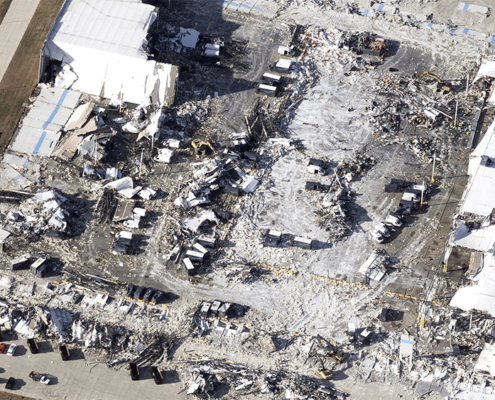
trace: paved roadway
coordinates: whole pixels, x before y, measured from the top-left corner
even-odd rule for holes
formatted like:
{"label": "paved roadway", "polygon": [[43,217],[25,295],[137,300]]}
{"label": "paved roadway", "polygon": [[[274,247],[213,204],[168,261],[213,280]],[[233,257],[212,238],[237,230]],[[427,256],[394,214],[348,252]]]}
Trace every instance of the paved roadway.
{"label": "paved roadway", "polygon": [[36,10],[40,0],[13,0],[0,26],[0,81],[1,81],[31,20]]}
{"label": "paved roadway", "polygon": [[[40,353],[31,355],[25,339],[19,339],[4,333],[4,342],[18,344],[18,349],[13,357],[0,353],[0,390],[35,399],[96,400],[175,399],[186,399],[185,392],[179,393],[183,387],[183,382],[173,382],[176,376],[172,373],[164,373],[164,384],[156,385],[148,368],[140,368],[140,381],[132,381],[128,371],[124,368],[118,371],[114,371],[107,368],[104,362],[93,357],[86,360],[82,351],[71,351],[71,360],[63,362],[57,349],[53,350],[49,342],[40,342]],[[30,371],[45,373],[52,376],[52,382],[47,386],[32,380],[28,376]],[[9,376],[17,379],[12,392],[3,388]]]}

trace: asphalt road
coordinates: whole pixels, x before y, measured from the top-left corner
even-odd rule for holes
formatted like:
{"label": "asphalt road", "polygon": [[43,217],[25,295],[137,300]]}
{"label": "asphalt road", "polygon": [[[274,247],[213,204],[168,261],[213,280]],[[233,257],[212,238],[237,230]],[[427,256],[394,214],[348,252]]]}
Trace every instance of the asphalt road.
{"label": "asphalt road", "polygon": [[0,26],[0,81],[1,81],[32,18],[36,10],[40,0],[13,0]]}

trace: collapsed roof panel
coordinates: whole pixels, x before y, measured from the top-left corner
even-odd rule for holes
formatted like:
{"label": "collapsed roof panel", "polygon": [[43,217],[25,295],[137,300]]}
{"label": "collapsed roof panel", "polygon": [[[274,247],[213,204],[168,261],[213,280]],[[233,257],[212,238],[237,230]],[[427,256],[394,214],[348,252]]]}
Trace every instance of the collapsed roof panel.
{"label": "collapsed roof panel", "polygon": [[25,118],[12,146],[12,150],[23,153],[47,156],[51,155],[60,137],[60,131],[72,114],[73,110],[80,98],[81,94],[73,91],[65,90],[58,88],[51,88],[49,89],[43,89]]}

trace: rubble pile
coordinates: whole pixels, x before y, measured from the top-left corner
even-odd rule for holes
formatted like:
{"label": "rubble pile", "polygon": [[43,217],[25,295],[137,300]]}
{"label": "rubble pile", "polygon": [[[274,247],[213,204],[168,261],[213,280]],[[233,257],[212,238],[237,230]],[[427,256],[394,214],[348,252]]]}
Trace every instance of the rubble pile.
{"label": "rubble pile", "polygon": [[364,154],[357,153],[354,157],[340,162],[335,169],[338,176],[344,178],[345,181],[350,182],[353,180],[358,179],[375,165],[377,161],[375,157]]}
{"label": "rubble pile", "polygon": [[199,398],[214,398],[218,390],[223,386],[231,387],[236,396],[251,395],[279,396],[281,395],[293,397],[310,397],[314,399],[321,399],[338,398],[338,392],[329,386],[321,384],[319,380],[307,376],[279,371],[268,371],[261,369],[253,370],[243,364],[211,359],[194,362],[189,362],[190,380],[189,378],[187,393],[192,394]]}
{"label": "rubble pile", "polygon": [[411,150],[418,158],[427,163],[431,163],[433,161],[433,157],[437,149],[437,145],[438,139],[431,138],[411,137],[410,138],[402,139],[403,140],[397,139],[393,142],[398,143]]}
{"label": "rubble pile", "polygon": [[[149,305],[144,307],[123,298],[119,300],[106,294],[94,294],[94,292],[72,284],[53,284],[48,282],[44,288],[26,287],[16,280],[4,275],[0,284],[2,292],[9,291],[15,287],[20,296],[8,295],[8,301],[2,300],[0,304],[0,321],[6,329],[10,329],[25,337],[64,343],[71,343],[71,346],[80,346],[89,351],[96,351],[107,355],[109,359],[108,366],[115,367],[127,360],[132,360],[140,365],[146,365],[159,363],[167,359],[167,351],[178,338],[163,324],[167,319],[167,312],[165,308]],[[32,291],[28,293],[22,292],[23,288]],[[102,285],[96,285],[95,288],[102,289]],[[89,285],[87,276],[84,284]]]}
{"label": "rubble pile", "polygon": [[326,230],[329,234],[329,241],[340,241],[352,231],[352,224],[353,204],[355,200],[355,194],[350,185],[352,181],[358,179],[376,164],[376,159],[372,156],[357,153],[354,158],[350,158],[339,163],[334,170],[335,176],[332,182],[323,198],[319,207],[316,211],[317,221],[318,225]]}
{"label": "rubble pile", "polygon": [[6,223],[13,230],[16,235],[22,235],[32,241],[36,241],[40,239],[40,235],[48,232],[51,237],[57,236],[68,235],[77,233],[78,227],[77,218],[80,214],[80,210],[77,209],[77,199],[68,200],[68,198],[53,190],[38,192],[32,197],[21,202],[17,210],[9,212],[7,216]]}

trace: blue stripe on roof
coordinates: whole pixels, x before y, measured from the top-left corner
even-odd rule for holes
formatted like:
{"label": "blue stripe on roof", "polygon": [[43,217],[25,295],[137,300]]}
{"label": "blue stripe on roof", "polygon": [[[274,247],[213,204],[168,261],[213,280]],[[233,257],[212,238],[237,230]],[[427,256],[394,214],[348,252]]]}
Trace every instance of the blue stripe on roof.
{"label": "blue stripe on roof", "polygon": [[401,339],[401,343],[407,344],[414,345],[415,342],[413,341],[408,340],[404,339]]}
{"label": "blue stripe on roof", "polygon": [[468,28],[464,28],[462,32],[464,33],[462,34],[466,34],[470,31],[469,30]]}
{"label": "blue stripe on roof", "polygon": [[464,3],[463,10],[464,11],[468,11],[469,5],[468,3]]}
{"label": "blue stripe on roof", "polygon": [[22,175],[18,175],[11,180],[15,182],[22,178]]}
{"label": "blue stripe on roof", "polygon": [[58,112],[58,111],[65,100],[66,97],[69,91],[67,88],[62,94],[54,109],[46,122],[43,124],[42,129],[46,129],[49,124],[51,123]]}
{"label": "blue stripe on roof", "polygon": [[34,151],[33,149],[33,154],[37,154],[39,151],[43,142],[46,137],[47,133],[46,131],[43,131],[36,145]]}
{"label": "blue stripe on roof", "polygon": [[384,7],[384,4],[380,4],[378,8],[379,11],[382,11]]}

